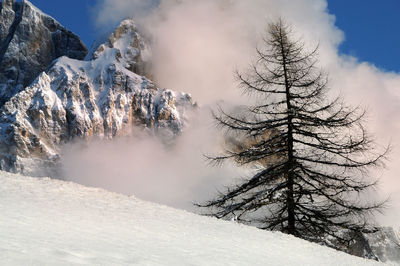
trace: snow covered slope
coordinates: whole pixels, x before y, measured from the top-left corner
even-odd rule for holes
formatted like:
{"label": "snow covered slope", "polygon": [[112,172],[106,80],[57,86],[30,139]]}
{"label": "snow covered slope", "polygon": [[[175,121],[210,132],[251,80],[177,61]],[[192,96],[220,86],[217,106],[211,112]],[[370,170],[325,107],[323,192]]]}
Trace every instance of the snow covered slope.
{"label": "snow covered slope", "polygon": [[108,192],[100,189],[84,187],[76,184],[45,178],[40,179],[0,172],[0,265],[7,265],[226,265],[380,265],[384,265],[378,262],[366,260],[298,239],[278,232],[272,233],[234,223],[201,216],[163,206],[142,201],[134,197],[130,197]]}

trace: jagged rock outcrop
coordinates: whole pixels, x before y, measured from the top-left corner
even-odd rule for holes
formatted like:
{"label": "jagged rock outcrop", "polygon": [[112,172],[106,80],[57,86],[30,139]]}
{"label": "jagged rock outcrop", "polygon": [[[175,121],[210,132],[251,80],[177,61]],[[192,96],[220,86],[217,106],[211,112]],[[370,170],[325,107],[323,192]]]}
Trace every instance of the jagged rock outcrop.
{"label": "jagged rock outcrop", "polygon": [[184,123],[185,111],[194,109],[195,105],[189,94],[174,92],[169,90],[156,88],[152,81],[141,75],[144,62],[145,45],[141,39],[132,20],[125,20],[117,28],[105,44],[100,45],[93,55],[92,60],[82,61],[64,57],[58,58],[47,71],[40,74],[32,84],[9,100],[0,111],[0,168],[4,170],[36,175],[49,174],[42,170],[51,169],[57,163],[61,145],[75,138],[89,139],[93,137],[108,138],[128,134],[132,127],[146,127],[163,136],[164,139],[171,139],[181,131]]}
{"label": "jagged rock outcrop", "polygon": [[58,57],[65,56],[76,59],[83,59],[87,53],[87,49],[78,36],[77,36],[62,26],[53,18],[43,13],[35,7],[27,0],[20,2],[12,0],[0,0],[0,103],[0,107],[14,95],[25,88],[27,86]]}

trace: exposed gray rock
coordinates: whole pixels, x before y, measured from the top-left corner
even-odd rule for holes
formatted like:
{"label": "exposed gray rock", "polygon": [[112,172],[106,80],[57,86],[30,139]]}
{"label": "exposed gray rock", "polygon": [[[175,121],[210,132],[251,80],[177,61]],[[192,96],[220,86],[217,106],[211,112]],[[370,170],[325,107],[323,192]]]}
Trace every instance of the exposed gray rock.
{"label": "exposed gray rock", "polygon": [[[1,13],[5,13],[1,16],[4,22],[0,27],[2,34],[1,38],[2,42],[0,44],[0,63],[1,63],[7,50],[10,43],[14,36],[16,30],[18,26],[22,20],[22,16],[23,10],[24,5],[20,3],[15,3],[15,5],[9,2],[5,2],[4,5],[5,7],[3,11],[3,5],[1,2],[0,5],[1,9],[0,10]],[[12,12],[7,12],[11,10],[6,7],[11,7],[14,13],[13,15]],[[10,19],[13,17],[13,20]]]}
{"label": "exposed gray rock", "polygon": [[354,231],[351,235],[352,241],[345,251],[350,254],[361,257],[374,260],[379,261],[379,258],[372,249],[368,240],[366,237],[366,234],[360,233],[362,232],[354,233]]}
{"label": "exposed gray rock", "polygon": [[31,4],[29,1],[17,2],[10,0],[4,0],[0,6],[0,96],[0,107],[14,95],[26,87],[43,71],[47,69],[53,60],[61,56],[66,56],[76,59],[83,59],[87,53],[87,49],[80,39],[74,34],[62,26],[53,18],[43,13]]}

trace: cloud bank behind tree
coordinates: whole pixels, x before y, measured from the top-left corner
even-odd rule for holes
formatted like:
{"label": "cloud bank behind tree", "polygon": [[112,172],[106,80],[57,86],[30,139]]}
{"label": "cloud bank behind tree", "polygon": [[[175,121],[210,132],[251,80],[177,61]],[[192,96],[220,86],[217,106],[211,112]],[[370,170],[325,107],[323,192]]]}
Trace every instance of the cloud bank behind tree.
{"label": "cloud bank behind tree", "polygon": [[[234,78],[234,70],[245,70],[251,62],[256,48],[265,32],[265,27],[268,22],[282,16],[293,25],[298,38],[302,38],[310,48],[318,43],[320,64],[329,74],[333,94],[341,93],[350,104],[367,106],[369,111],[369,131],[376,135],[378,142],[385,146],[391,139],[394,147],[386,171],[372,174],[382,175],[382,194],[392,193],[392,209],[388,209],[385,219],[381,218],[384,223],[400,226],[395,221],[400,221],[400,197],[395,195],[400,193],[400,181],[396,179],[400,174],[400,153],[397,148],[396,132],[400,131],[400,121],[396,118],[400,113],[400,74],[385,72],[366,62],[359,62],[357,58],[338,54],[338,47],[345,39],[344,33],[335,26],[335,17],[328,13],[326,0],[254,0],[250,1],[238,0],[162,0],[158,1],[126,0],[99,0],[93,10],[99,28],[116,23],[128,16],[134,16],[144,32],[150,37],[153,56],[152,60],[154,79],[159,85],[170,89],[188,92],[202,105],[211,105],[220,100],[232,103],[242,103],[247,100],[241,93]],[[174,159],[178,161],[181,153],[182,161],[189,165],[188,160],[202,169],[206,167],[204,160],[199,160],[200,151],[191,153],[185,150],[194,148],[181,146],[182,152],[176,153]],[[205,180],[195,175],[213,175],[216,169],[210,168],[207,173],[195,171],[180,173],[188,176],[174,177],[180,180],[198,180],[193,183],[188,181],[192,190],[201,185]],[[189,131],[185,137],[201,144],[210,140],[197,132],[205,132],[200,129]],[[154,156],[148,156],[143,160],[149,165],[154,164]],[[220,176],[233,174],[229,171],[222,173],[215,174],[215,180]],[[201,124],[209,126],[208,117]],[[173,166],[168,176],[175,176]],[[206,182],[218,182],[208,178]],[[180,193],[179,188],[172,192]],[[189,196],[187,200],[195,200]],[[135,187],[140,190],[140,186]]]}

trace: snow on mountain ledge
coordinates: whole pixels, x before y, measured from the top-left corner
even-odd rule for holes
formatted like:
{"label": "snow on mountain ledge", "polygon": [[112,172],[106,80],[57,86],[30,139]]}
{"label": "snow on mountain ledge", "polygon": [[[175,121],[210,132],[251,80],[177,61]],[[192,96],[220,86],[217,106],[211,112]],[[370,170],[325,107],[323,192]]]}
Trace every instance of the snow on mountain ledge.
{"label": "snow on mountain ledge", "polygon": [[231,222],[200,216],[183,211],[139,200],[133,196],[129,197],[97,189],[47,178],[34,178],[6,173],[0,171],[0,211],[2,215],[0,222],[0,264],[5,265],[205,265],[338,265],[384,265],[377,262],[359,258],[277,232],[269,232]]}
{"label": "snow on mountain ledge", "polygon": [[132,20],[124,20],[116,29],[105,43],[96,50],[91,61],[84,61],[63,57],[56,60],[47,72],[42,72],[32,84],[6,102],[0,111],[0,169],[32,175],[53,175],[57,165],[61,145],[70,141],[74,138],[90,139],[96,137],[109,139],[121,135],[128,135],[133,126],[150,128],[167,140],[179,134],[183,127],[186,111],[195,109],[195,104],[189,94],[156,88],[152,81],[140,74],[144,74],[144,57],[146,46],[140,37]]}

